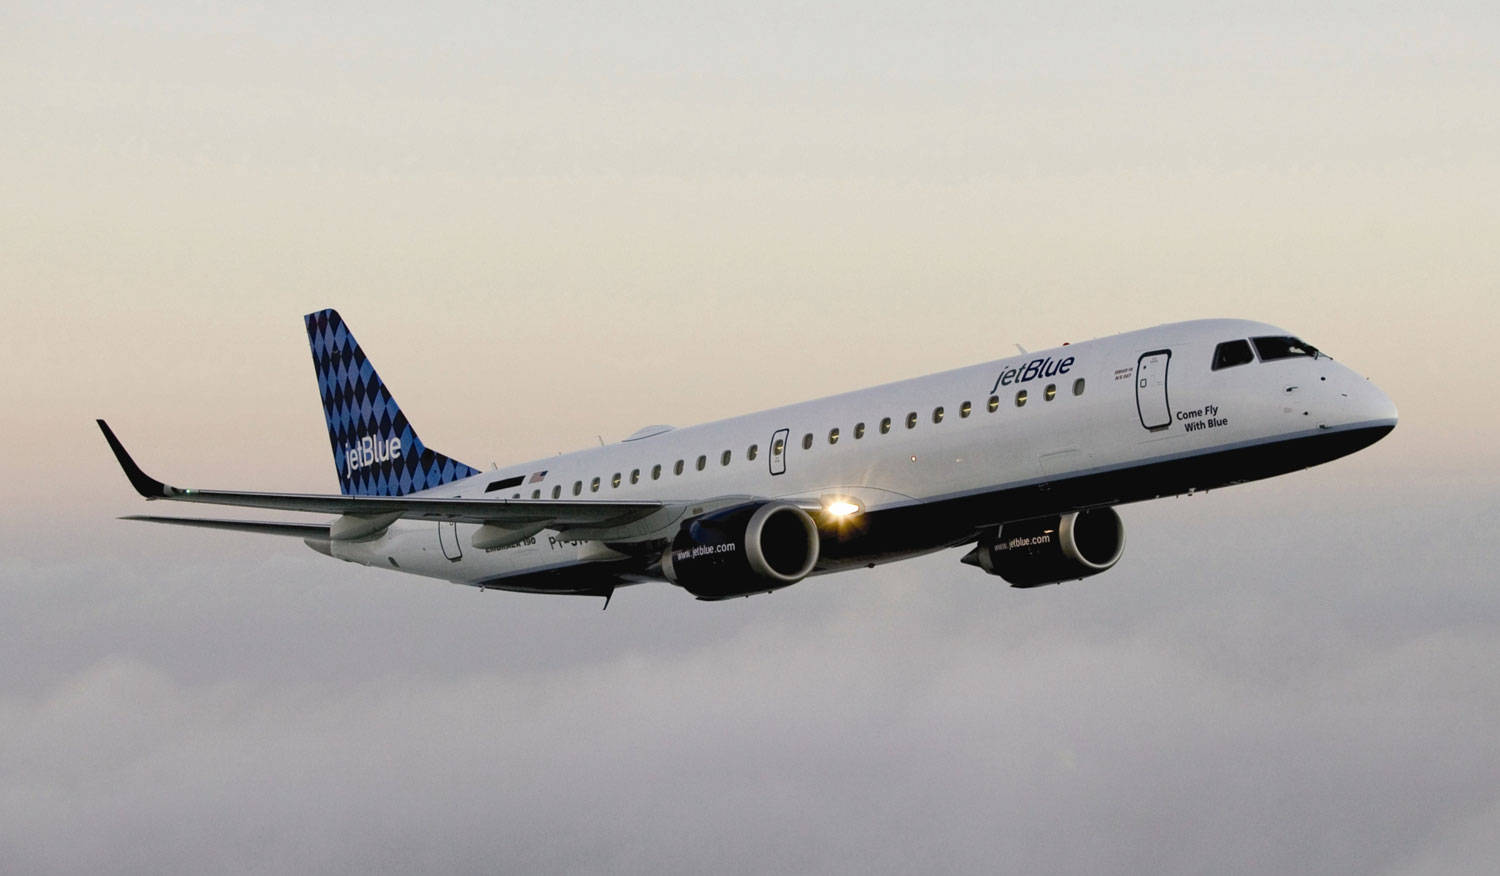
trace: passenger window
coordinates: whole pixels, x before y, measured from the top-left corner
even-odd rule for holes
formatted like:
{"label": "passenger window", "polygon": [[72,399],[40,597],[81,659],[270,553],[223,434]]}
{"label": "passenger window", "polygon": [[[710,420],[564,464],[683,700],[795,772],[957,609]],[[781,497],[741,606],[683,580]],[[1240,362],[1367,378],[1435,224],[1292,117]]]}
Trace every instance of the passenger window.
{"label": "passenger window", "polygon": [[747,461],[753,461],[757,458],[758,452],[758,445],[753,444],[748,447],[746,454]]}
{"label": "passenger window", "polygon": [[774,441],[773,448],[773,456],[779,456],[783,454],[785,450],[785,440],[779,438]]}
{"label": "passenger window", "polygon": [[1079,378],[1074,381],[1072,391],[1074,396],[1081,396],[1085,389],[1085,381],[1083,378]]}
{"label": "passenger window", "polygon": [[638,483],[640,478],[640,469],[637,468],[632,470],[630,474],[629,482],[633,485]]}
{"label": "passenger window", "polygon": [[696,468],[699,472],[705,469],[707,459],[706,455],[700,455],[696,461]]}
{"label": "passenger window", "polygon": [[942,422],[944,415],[944,408],[940,406],[934,409],[932,416],[934,424],[937,424]]}
{"label": "passenger window", "polygon": [[891,417],[886,417],[881,420],[879,428],[882,435],[891,432],[892,422]]}
{"label": "passenger window", "polygon": [[662,468],[661,464],[655,464],[651,470],[651,480],[657,480],[661,477]]}
{"label": "passenger window", "polygon": [[1022,407],[1026,404],[1028,396],[1026,390],[1021,390],[1016,393],[1015,403],[1017,407]]}
{"label": "passenger window", "polygon": [[972,411],[972,406],[970,402],[966,400],[960,405],[960,418],[965,418],[969,417]]}
{"label": "passenger window", "polygon": [[600,485],[600,477],[594,477],[591,482],[590,487],[590,492],[598,492]]}
{"label": "passenger window", "polygon": [[675,462],[673,470],[674,471],[674,475],[679,476],[683,473],[685,466],[685,461],[680,459]]}
{"label": "passenger window", "polygon": [[804,435],[802,445],[805,450],[810,450],[813,444],[814,439],[812,433],[808,433]]}
{"label": "passenger window", "polygon": [[1215,350],[1212,366],[1212,370],[1218,370],[1253,362],[1254,358],[1249,342],[1243,339],[1220,343]]}
{"label": "passenger window", "polygon": [[1262,362],[1295,357],[1309,357],[1316,358],[1319,354],[1318,350],[1294,337],[1286,336],[1276,336],[1274,337],[1257,337],[1252,339]]}
{"label": "passenger window", "polygon": [[1000,405],[1000,399],[998,395],[992,395],[987,402],[987,408],[990,413],[993,413],[997,411]]}
{"label": "passenger window", "polygon": [[575,481],[572,489],[573,495],[577,496],[581,494],[582,488],[582,481]]}
{"label": "passenger window", "polygon": [[618,488],[622,482],[622,477],[621,473],[617,472],[613,474],[611,484],[612,488]]}
{"label": "passenger window", "polygon": [[832,428],[828,434],[828,441],[831,446],[838,442],[840,435],[840,430],[837,428]]}
{"label": "passenger window", "polygon": [[552,498],[556,499],[560,498],[561,490],[561,484],[554,486],[552,490]]}
{"label": "passenger window", "polygon": [[906,428],[911,429],[915,428],[918,420],[918,416],[916,412],[909,412],[906,418]]}
{"label": "passenger window", "polygon": [[861,439],[865,433],[865,425],[863,422],[859,422],[854,426],[853,435],[854,439],[857,440]]}
{"label": "passenger window", "polygon": [[731,450],[724,450],[721,455],[721,466],[728,466],[731,461]]}
{"label": "passenger window", "polygon": [[1044,400],[1049,402],[1056,397],[1057,389],[1056,384],[1048,384],[1044,391]]}

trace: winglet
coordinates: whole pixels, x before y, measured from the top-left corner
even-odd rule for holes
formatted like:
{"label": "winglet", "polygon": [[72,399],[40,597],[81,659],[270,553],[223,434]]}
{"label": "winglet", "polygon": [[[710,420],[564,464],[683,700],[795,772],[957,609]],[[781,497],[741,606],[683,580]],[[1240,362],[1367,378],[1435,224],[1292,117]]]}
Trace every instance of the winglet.
{"label": "winglet", "polygon": [[136,464],[104,420],[98,418],[96,421],[133,487],[143,496],[148,499],[162,498],[171,495],[170,488],[161,482],[150,477]]}

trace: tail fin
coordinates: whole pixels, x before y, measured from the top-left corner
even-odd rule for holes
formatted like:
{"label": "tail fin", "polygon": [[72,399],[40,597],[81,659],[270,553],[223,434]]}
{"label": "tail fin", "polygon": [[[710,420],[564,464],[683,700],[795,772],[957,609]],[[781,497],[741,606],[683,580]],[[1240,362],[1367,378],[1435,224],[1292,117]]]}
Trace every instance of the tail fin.
{"label": "tail fin", "polygon": [[475,469],[424,446],[336,310],[328,309],[304,316],[341,490],[344,495],[377,496],[402,496],[480,473]]}

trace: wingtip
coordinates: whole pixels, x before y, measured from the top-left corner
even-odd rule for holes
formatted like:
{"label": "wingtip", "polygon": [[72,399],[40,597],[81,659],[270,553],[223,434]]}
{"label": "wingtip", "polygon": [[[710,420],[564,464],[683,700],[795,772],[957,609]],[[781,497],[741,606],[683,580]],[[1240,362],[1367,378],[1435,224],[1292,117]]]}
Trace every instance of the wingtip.
{"label": "wingtip", "polygon": [[150,477],[133,460],[108,425],[101,417],[95,420],[130,482],[137,492],[147,499],[161,498],[170,495],[168,487],[162,482]]}

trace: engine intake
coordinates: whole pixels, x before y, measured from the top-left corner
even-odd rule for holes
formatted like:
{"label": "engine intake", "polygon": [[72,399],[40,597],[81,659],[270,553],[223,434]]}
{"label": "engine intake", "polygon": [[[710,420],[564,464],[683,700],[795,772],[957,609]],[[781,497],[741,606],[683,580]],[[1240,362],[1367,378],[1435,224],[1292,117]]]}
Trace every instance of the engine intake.
{"label": "engine intake", "polygon": [[1124,553],[1124,526],[1114,508],[1101,508],[1003,524],[996,533],[982,538],[976,548],[963,558],[964,562],[981,567],[988,573],[1000,576],[1014,587],[1029,588],[1092,576],[1113,567]]}
{"label": "engine intake", "polygon": [[705,515],[685,523],[662,558],[662,569],[667,578],[702,600],[717,600],[775,590],[798,582],[812,571],[819,557],[819,538],[816,524],[807,512],[786,502],[750,503]]}

